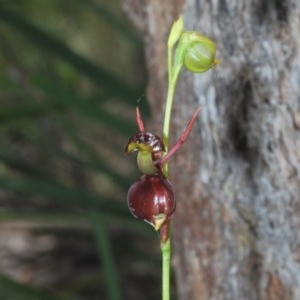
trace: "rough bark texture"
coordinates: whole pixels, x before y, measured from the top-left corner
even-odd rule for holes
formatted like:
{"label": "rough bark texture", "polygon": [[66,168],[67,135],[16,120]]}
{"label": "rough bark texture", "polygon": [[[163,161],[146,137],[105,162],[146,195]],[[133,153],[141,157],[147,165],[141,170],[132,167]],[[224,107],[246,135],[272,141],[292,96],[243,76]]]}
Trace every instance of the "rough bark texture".
{"label": "rough bark texture", "polygon": [[296,0],[187,0],[183,1],[169,0],[124,0],[125,7],[144,34],[149,75],[148,95],[153,109],[153,121],[161,126],[162,110],[166,92],[166,42],[171,23],[182,13],[187,29],[197,29],[217,42],[221,64],[214,69],[202,75],[196,75],[185,72],[181,75],[175,101],[172,130],[174,138],[179,136],[192,112],[200,104],[204,106],[190,140],[171,163],[171,174],[177,198],[177,210],[173,220],[173,240],[174,250],[173,259],[177,280],[180,300],[206,300],[210,299],[247,300],[281,300],[300,299],[300,95],[300,2]]}

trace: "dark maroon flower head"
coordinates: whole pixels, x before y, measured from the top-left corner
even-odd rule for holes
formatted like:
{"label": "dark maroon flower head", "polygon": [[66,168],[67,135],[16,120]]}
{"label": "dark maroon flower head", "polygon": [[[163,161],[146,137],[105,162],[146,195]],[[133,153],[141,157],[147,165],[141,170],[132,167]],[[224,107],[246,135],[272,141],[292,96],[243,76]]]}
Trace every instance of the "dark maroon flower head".
{"label": "dark maroon flower head", "polygon": [[175,210],[176,205],[174,197],[174,193],[171,184],[165,179],[161,176],[157,175],[144,175],[136,181],[130,188],[128,192],[127,199],[128,206],[130,211],[134,217],[142,219],[153,225],[156,230],[159,230],[163,224],[167,222],[172,214]]}
{"label": "dark maroon flower head", "polygon": [[156,135],[146,131],[145,127],[138,108],[136,110],[136,119],[140,132],[132,136],[129,140],[125,149],[126,154],[137,151],[137,163],[140,170],[144,175],[131,186],[128,192],[127,201],[130,212],[136,217],[144,220],[153,225],[155,229],[160,231],[162,242],[167,235],[166,231],[168,222],[176,207],[173,190],[171,185],[167,180],[167,168],[164,168],[169,159],[180,149],[187,139],[196,120],[196,117],[201,108],[200,106],[193,114],[182,134],[172,148],[167,152],[162,140]]}
{"label": "dark maroon flower head", "polygon": [[180,149],[187,139],[196,120],[196,116],[201,109],[201,107],[198,107],[193,114],[181,136],[172,148],[166,153],[166,148],[164,144],[158,135],[145,131],[145,127],[143,122],[138,108],[136,108],[136,118],[137,122],[140,132],[130,137],[125,149],[126,153],[138,152],[137,161],[139,169],[142,173],[147,175],[151,175],[163,172],[163,167],[172,156]]}
{"label": "dark maroon flower head", "polygon": [[154,152],[165,152],[165,147],[159,136],[149,132],[139,132],[130,138],[126,147],[125,150],[126,153],[130,153],[134,151],[147,151],[151,153]]}

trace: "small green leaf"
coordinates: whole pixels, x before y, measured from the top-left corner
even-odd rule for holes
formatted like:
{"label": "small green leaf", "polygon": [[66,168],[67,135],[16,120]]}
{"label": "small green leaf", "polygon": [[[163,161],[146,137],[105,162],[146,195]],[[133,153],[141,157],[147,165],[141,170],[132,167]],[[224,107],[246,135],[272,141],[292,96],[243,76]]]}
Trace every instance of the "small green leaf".
{"label": "small green leaf", "polygon": [[175,44],[178,40],[183,30],[184,26],[184,24],[182,16],[180,16],[178,20],[174,22],[173,26],[172,26],[168,41],[168,48],[172,49]]}
{"label": "small green leaf", "polygon": [[18,283],[2,275],[0,275],[0,291],[1,299],[25,300],[42,300],[40,299],[47,300],[65,300],[68,298],[62,298],[51,294],[47,291],[41,290],[43,289],[36,288],[23,284]]}

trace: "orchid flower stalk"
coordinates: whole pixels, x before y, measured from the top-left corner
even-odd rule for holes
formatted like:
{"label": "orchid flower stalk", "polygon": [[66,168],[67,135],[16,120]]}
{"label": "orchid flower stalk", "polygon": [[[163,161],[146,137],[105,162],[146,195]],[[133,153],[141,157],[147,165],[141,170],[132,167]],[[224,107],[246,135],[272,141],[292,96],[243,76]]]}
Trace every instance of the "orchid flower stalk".
{"label": "orchid flower stalk", "polygon": [[171,244],[170,219],[176,208],[176,204],[174,192],[171,184],[169,181],[168,162],[177,152],[187,140],[195,122],[201,107],[197,107],[182,134],[174,145],[169,149],[169,142],[171,115],[177,81],[181,70],[183,66],[188,70],[195,73],[201,73],[208,70],[219,62],[215,57],[216,53],[216,48],[214,43],[206,37],[194,31],[184,31],[184,24],[181,17],[173,24],[168,41],[168,87],[164,119],[163,132],[163,140],[157,135],[147,131],[138,108],[136,108],[136,119],[139,131],[130,138],[125,149],[125,153],[137,152],[137,164],[139,169],[143,175],[133,183],[128,192],[127,201],[129,209],[133,216],[149,223],[159,234],[161,243],[162,259],[162,300],[170,300],[170,278]]}

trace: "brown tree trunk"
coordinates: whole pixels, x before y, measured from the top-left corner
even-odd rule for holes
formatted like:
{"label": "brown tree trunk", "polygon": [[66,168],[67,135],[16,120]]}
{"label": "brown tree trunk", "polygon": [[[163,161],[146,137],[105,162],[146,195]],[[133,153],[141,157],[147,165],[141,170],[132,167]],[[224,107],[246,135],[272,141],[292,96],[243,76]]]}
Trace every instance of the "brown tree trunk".
{"label": "brown tree trunk", "polygon": [[198,30],[213,39],[218,44],[218,54],[221,64],[203,75],[190,74],[186,71],[181,74],[174,106],[172,125],[173,140],[179,136],[193,111],[200,104],[204,106],[189,141],[171,162],[171,179],[174,184],[177,200],[177,209],[173,219],[173,264],[176,274],[180,300],[206,300],[210,299],[247,300],[279,300],[300,299],[300,57],[300,0],[294,0],[162,0],[124,0],[124,6],[144,33],[149,79],[148,94],[153,110],[154,129],[158,130],[161,126],[167,84],[166,63],[166,43],[171,24],[182,13],[186,29]]}

